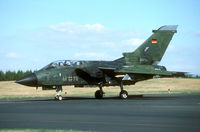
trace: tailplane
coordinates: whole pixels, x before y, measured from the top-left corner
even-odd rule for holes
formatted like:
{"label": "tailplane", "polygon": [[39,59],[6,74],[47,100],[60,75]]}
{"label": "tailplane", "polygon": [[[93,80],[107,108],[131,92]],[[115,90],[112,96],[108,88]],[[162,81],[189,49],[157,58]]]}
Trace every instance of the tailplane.
{"label": "tailplane", "polygon": [[178,25],[166,25],[168,26],[163,26],[161,27],[157,30],[153,30],[153,34],[141,45],[133,52],[127,53],[123,53],[124,58],[127,65],[141,64],[146,65],[151,65],[160,61],[162,58],[173,36],[177,31],[176,28],[177,30]]}

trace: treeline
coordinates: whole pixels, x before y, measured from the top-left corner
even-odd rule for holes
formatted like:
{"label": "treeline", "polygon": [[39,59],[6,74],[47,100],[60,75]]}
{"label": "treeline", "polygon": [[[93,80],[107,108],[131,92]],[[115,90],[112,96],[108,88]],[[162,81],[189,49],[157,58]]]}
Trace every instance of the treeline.
{"label": "treeline", "polygon": [[15,71],[8,71],[4,72],[0,70],[0,81],[7,81],[16,80],[22,77],[31,73],[34,73],[30,70],[28,70],[24,72],[25,71],[18,70],[17,72]]}
{"label": "treeline", "polygon": [[200,75],[196,75],[191,74],[187,75],[186,74],[185,78],[200,78]]}

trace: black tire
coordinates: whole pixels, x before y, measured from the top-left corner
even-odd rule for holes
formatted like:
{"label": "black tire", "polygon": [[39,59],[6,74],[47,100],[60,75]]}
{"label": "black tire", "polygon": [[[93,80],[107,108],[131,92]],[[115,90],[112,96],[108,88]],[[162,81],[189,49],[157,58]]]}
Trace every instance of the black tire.
{"label": "black tire", "polygon": [[102,99],[103,97],[103,91],[99,90],[98,89],[95,93],[95,98],[98,99]]}
{"label": "black tire", "polygon": [[60,101],[63,99],[61,95],[59,95],[58,98],[59,102]]}
{"label": "black tire", "polygon": [[56,95],[54,99],[58,101],[61,101],[63,99],[61,95]]}
{"label": "black tire", "polygon": [[123,99],[127,99],[128,97],[128,92],[126,90],[122,90],[120,93],[120,98]]}

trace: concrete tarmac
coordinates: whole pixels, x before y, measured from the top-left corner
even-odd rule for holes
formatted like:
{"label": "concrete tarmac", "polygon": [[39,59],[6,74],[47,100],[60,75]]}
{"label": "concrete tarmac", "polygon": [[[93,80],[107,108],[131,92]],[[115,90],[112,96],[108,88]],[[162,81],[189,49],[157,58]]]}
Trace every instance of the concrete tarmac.
{"label": "concrete tarmac", "polygon": [[36,128],[45,129],[67,129],[93,131],[105,131],[114,132],[118,131],[125,132],[134,131],[141,132],[145,131],[152,132],[170,132],[178,132],[176,131],[185,132],[200,132],[200,94],[176,94],[178,95],[170,94],[164,95],[151,95],[131,96],[126,100],[122,100],[117,97],[106,97],[101,100],[97,100],[93,98],[87,97],[67,97],[62,101],[55,101],[50,98],[33,98],[11,99],[0,99],[0,128],[31,128],[38,129]]}

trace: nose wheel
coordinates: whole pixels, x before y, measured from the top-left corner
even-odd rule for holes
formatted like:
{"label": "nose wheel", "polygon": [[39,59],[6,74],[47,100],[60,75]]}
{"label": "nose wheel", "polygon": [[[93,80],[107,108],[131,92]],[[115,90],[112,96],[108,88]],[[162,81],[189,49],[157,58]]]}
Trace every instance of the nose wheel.
{"label": "nose wheel", "polygon": [[64,98],[60,95],[56,95],[55,100],[58,100],[60,101]]}
{"label": "nose wheel", "polygon": [[64,98],[60,95],[62,91],[62,86],[57,86],[56,89],[57,95],[56,93],[55,100],[58,100],[60,101]]}

